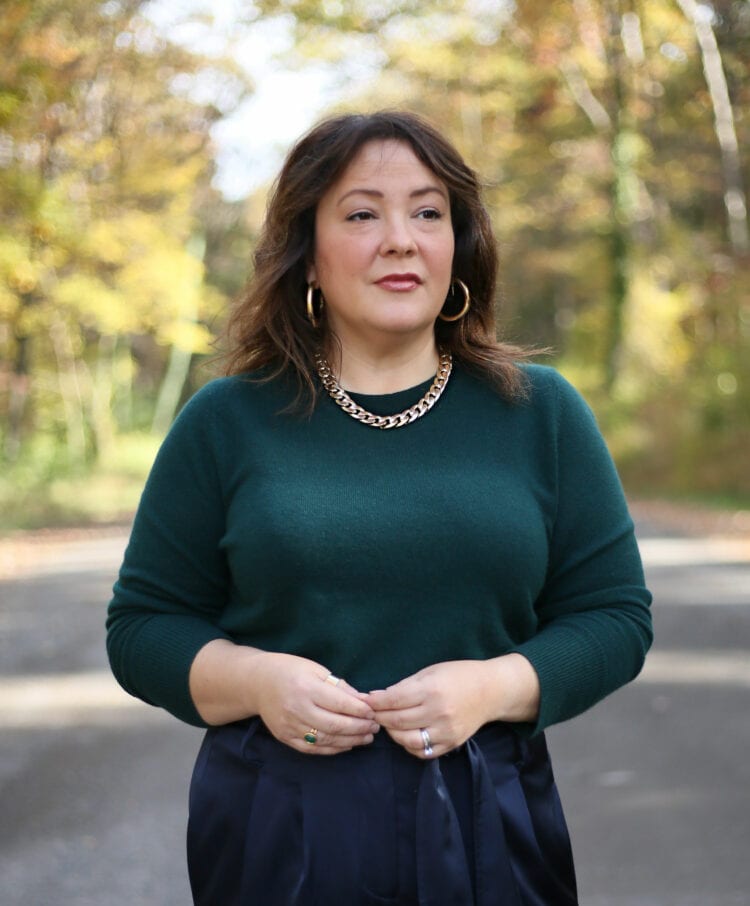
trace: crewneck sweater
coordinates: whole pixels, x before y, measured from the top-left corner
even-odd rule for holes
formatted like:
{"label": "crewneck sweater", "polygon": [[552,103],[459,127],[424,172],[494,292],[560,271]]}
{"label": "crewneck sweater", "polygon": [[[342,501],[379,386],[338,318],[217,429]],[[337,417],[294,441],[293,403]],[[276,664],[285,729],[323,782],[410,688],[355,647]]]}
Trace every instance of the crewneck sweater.
{"label": "crewneck sweater", "polygon": [[[406,427],[382,431],[355,421],[323,393],[311,416],[288,412],[295,393],[287,380],[260,381],[244,374],[207,383],[183,408],[157,455],[140,503],[108,615],[108,651],[114,674],[127,691],[191,724],[205,726],[191,699],[187,677],[194,657],[205,644],[216,638],[313,659],[360,690],[382,689],[431,664],[458,659],[486,659],[516,651],[526,657],[537,672],[542,690],[538,720],[517,730],[531,734],[580,713],[638,674],[651,641],[650,600],[622,488],[592,413],[575,389],[550,367],[526,365],[527,398],[507,402],[485,381],[457,364],[443,394],[431,412]],[[427,383],[385,396],[352,395],[366,410],[392,415],[417,401],[429,388]]]}

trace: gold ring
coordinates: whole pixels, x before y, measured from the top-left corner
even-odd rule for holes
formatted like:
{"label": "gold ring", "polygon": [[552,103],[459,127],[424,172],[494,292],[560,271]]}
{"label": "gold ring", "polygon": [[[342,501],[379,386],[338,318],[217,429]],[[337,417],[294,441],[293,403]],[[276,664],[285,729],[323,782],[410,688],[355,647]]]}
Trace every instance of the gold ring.
{"label": "gold ring", "polygon": [[331,673],[329,673],[324,680],[334,686],[336,686],[340,683],[341,679],[340,677],[337,677]]}
{"label": "gold ring", "polygon": [[310,745],[315,745],[317,742],[317,738],[318,730],[312,727],[303,737],[305,742]]}

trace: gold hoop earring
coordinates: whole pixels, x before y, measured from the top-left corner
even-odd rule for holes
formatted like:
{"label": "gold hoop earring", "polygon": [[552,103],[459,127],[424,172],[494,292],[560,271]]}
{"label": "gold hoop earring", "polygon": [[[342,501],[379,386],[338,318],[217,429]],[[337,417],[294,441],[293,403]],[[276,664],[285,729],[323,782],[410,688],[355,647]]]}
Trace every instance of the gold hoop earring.
{"label": "gold hoop earring", "polygon": [[314,305],[314,294],[316,287],[310,283],[307,289],[306,303],[307,317],[313,327],[317,329],[320,325],[320,316],[322,313],[325,303],[322,292],[320,294],[320,307],[318,315],[315,314]]}
{"label": "gold hoop earring", "polygon": [[[446,322],[454,322],[459,320],[465,316],[469,310],[471,301],[470,294],[468,288],[464,282],[456,278],[453,284],[458,284],[464,296],[464,304],[460,311],[457,314],[449,316],[445,315],[441,312],[438,316],[440,319]],[[453,285],[451,288],[451,295],[453,295]]]}

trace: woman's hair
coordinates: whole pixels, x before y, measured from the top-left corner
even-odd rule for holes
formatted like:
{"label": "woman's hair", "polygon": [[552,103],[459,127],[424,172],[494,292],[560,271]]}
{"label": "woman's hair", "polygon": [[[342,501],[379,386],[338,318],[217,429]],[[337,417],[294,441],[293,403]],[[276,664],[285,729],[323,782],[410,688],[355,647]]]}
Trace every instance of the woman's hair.
{"label": "woman's hair", "polygon": [[[344,115],[326,119],[301,138],[289,152],[269,199],[265,222],[254,256],[254,274],[230,316],[225,373],[230,375],[263,369],[268,378],[291,373],[297,380],[299,395],[313,406],[318,394],[314,353],[330,338],[324,313],[317,328],[310,323],[306,309],[307,269],[313,259],[316,208],[321,199],[367,142],[394,140],[408,144],[416,157],[448,187],[455,244],[452,276],[465,282],[471,294],[471,308],[461,320],[452,323],[436,320],[436,342],[469,368],[486,377],[504,398],[513,399],[523,395],[526,381],[515,362],[530,355],[528,351],[496,341],[494,312],[497,269],[497,251],[489,216],[481,200],[479,179],[448,141],[429,123],[410,112],[384,111],[367,115]],[[462,293],[456,291],[456,299],[448,302],[447,310],[452,314],[462,305]]]}

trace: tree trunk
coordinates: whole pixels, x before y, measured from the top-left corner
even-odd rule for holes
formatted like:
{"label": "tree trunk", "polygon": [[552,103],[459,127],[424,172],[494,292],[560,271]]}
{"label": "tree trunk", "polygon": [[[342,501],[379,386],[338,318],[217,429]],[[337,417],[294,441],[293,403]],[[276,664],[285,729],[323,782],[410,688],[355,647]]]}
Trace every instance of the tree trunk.
{"label": "tree trunk", "polygon": [[79,464],[85,462],[86,446],[85,419],[82,399],[74,352],[66,324],[59,318],[51,325],[50,332],[58,368],[59,389],[65,417],[68,451],[71,462]]}
{"label": "tree trunk", "polygon": [[[175,416],[189,371],[193,353],[189,350],[181,348],[176,344],[172,345],[168,365],[160,389],[151,428],[152,432],[160,436],[166,434]],[[192,325],[197,323],[199,314],[200,280],[192,292],[185,293],[182,300],[183,309],[181,315],[182,321]],[[206,244],[204,236],[195,236],[188,242],[188,248],[194,257],[202,262],[205,252]]]}
{"label": "tree trunk", "polygon": [[112,414],[112,405],[114,378],[114,355],[116,344],[116,337],[101,335],[97,345],[97,360],[91,388],[91,418],[94,435],[96,460],[105,458],[112,447],[114,439],[114,426]]}
{"label": "tree trunk", "polygon": [[31,377],[29,372],[30,344],[30,336],[16,336],[16,351],[10,376],[8,415],[7,429],[4,440],[4,455],[7,460],[13,462],[17,460],[20,452],[23,436],[23,425],[31,384]]}
{"label": "tree trunk", "polygon": [[626,146],[626,131],[623,124],[625,96],[625,56],[621,36],[622,20],[619,3],[615,0],[608,5],[609,23],[609,38],[607,44],[607,55],[611,77],[610,150],[613,170],[610,185],[610,229],[609,234],[610,256],[610,283],[609,306],[605,337],[604,360],[604,386],[608,393],[612,391],[618,378],[623,340],[624,311],[629,291],[629,261],[630,239],[628,228],[627,189],[629,179],[630,161]]}
{"label": "tree trunk", "polygon": [[711,22],[713,12],[710,8],[693,0],[677,0],[680,7],[693,25],[700,50],[707,85],[713,106],[715,131],[720,150],[725,191],[724,200],[727,216],[730,244],[735,255],[740,256],[750,251],[750,231],[748,225],[747,197],[744,189],[736,128],[721,56]]}

